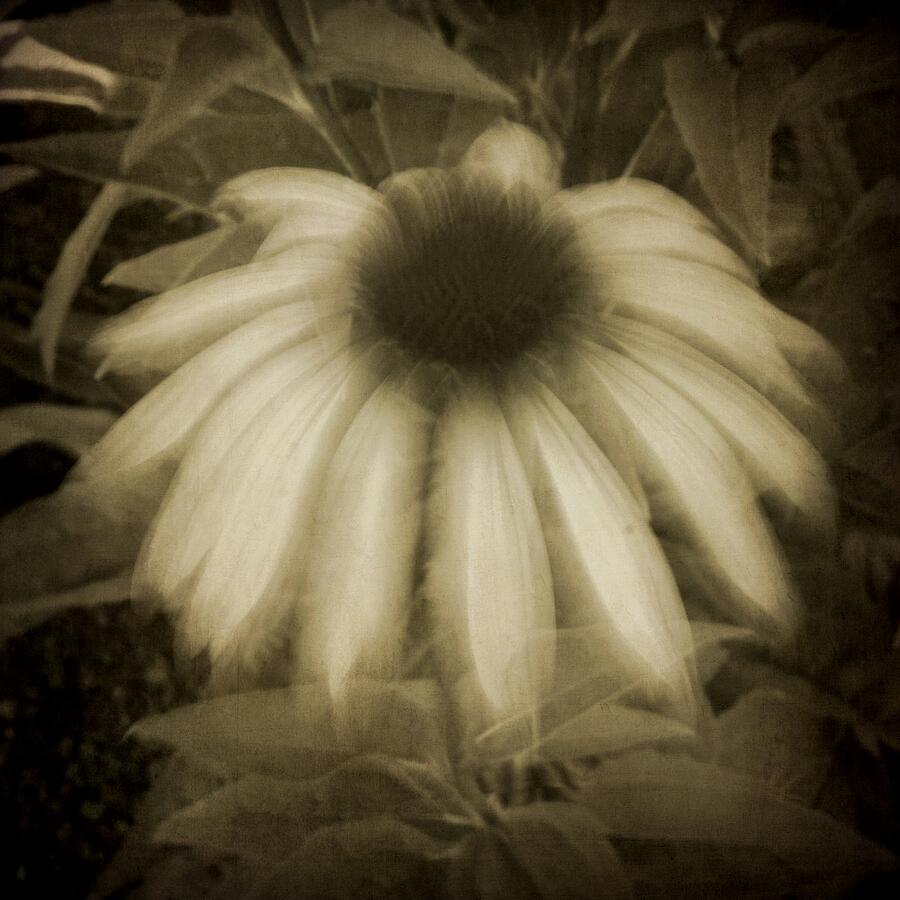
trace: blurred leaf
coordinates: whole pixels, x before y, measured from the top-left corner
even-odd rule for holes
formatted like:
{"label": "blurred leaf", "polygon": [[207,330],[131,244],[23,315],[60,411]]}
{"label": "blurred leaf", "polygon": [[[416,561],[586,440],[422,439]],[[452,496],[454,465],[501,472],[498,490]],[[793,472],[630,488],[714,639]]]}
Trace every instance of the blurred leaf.
{"label": "blurred leaf", "polygon": [[186,282],[223,269],[245,264],[251,260],[265,235],[264,228],[252,221],[237,223],[227,223],[195,237],[160,247],[140,256],[120,263],[104,277],[103,283],[151,293],[159,293]]}
{"label": "blurred leaf", "polygon": [[123,601],[130,596],[132,571],[129,567],[115,575],[88,582],[81,586],[70,590],[34,597],[19,601],[0,604],[0,642],[36,627],[52,617],[73,608],[83,608]]}
{"label": "blurred leaf", "polygon": [[132,187],[112,182],[103,186],[79,224],[66,240],[55,267],[45,283],[43,302],[32,324],[32,336],[39,341],[42,361],[46,371],[52,376],[55,364],[56,350],[66,317],[95,253],[101,242],[112,219],[122,207],[138,199],[140,195]]}
{"label": "blurred leaf", "polygon": [[445,849],[443,845],[410,826],[385,816],[328,826],[318,830],[296,851],[285,859],[271,874],[267,874],[247,896],[247,900],[285,900],[299,897],[338,900],[354,897],[365,897],[374,900],[391,900],[400,896],[404,886],[408,891],[407,896],[417,896],[416,890],[408,890],[421,864],[440,855]]}
{"label": "blurred leaf", "polygon": [[510,900],[540,900],[541,896],[533,880],[513,857],[506,835],[497,828],[484,828],[475,831],[461,841],[456,851],[455,857],[447,868],[442,894],[449,900]]}
{"label": "blurred leaf", "polygon": [[773,853],[781,863],[805,879],[826,878],[836,874],[861,873],[890,870],[897,864],[892,854],[824,814],[786,801],[771,791],[761,782],[715,764],[643,751],[603,763],[593,783],[582,788],[581,801],[609,824],[611,833],[628,839],[670,842],[701,842]]}
{"label": "blurred leaf", "polygon": [[29,403],[3,408],[0,412],[0,455],[26,443],[43,442],[60,446],[76,457],[95,444],[117,418],[116,414],[104,409],[46,403]]}
{"label": "blurred leaf", "polygon": [[286,111],[261,115],[225,115],[204,113],[194,117],[176,134],[156,148],[151,156],[141,160],[125,173],[120,168],[121,154],[128,139],[129,131],[66,133],[0,146],[0,150],[19,160],[95,181],[121,181],[183,204],[203,209],[222,183],[246,171],[273,166],[307,166],[338,171],[344,170],[323,140],[295,116]]}
{"label": "blurred leaf", "polygon": [[609,0],[601,17],[585,32],[584,41],[589,44],[632,31],[653,31],[674,28],[726,12],[732,4],[729,0],[642,0],[638,3],[633,0]]}
{"label": "blurred leaf", "polygon": [[444,135],[453,104],[453,98],[447,95],[389,88],[379,90],[377,102],[384,131],[384,141],[390,156],[391,167],[395,172],[410,168],[436,165],[440,145]]}
{"label": "blurred leaf", "polygon": [[447,47],[431,33],[382,6],[355,0],[323,16],[315,69],[312,75],[315,79],[341,78],[366,81],[397,88],[459,95],[482,101],[516,105],[515,97],[508,89],[479,70],[465,58]]}
{"label": "blurred leaf", "polygon": [[0,520],[0,603],[13,603],[24,599],[63,592],[112,575],[133,564],[151,512],[136,497],[126,498],[113,496],[106,488],[101,495],[96,486],[69,481],[54,494],[28,502]]}
{"label": "blurred leaf", "polygon": [[870,227],[885,218],[895,218],[900,216],[900,181],[892,175],[881,180],[861,197],[848,218],[838,239],[838,243],[846,243],[853,240]]}
{"label": "blurred leaf", "polygon": [[79,59],[131,75],[143,77],[158,77],[164,69],[172,48],[182,31],[186,18],[182,8],[169,0],[132,0],[128,2],[95,3],[65,14],[18,23],[21,30],[41,42]]}
{"label": "blurred leaf", "polygon": [[832,764],[832,757],[838,730],[829,727],[823,718],[784,694],[757,687],[737,699],[736,704],[717,718],[715,724],[716,762],[755,775],[776,794],[805,805],[814,805]]}
{"label": "blurred leaf", "polygon": [[0,165],[0,193],[10,190],[32,179],[40,174],[40,170],[33,166],[14,164]]}
{"label": "blurred leaf", "polygon": [[154,840],[161,843],[179,844],[253,859],[279,861],[296,849],[320,825],[315,812],[316,803],[311,783],[272,778],[251,774],[223,786],[209,795],[177,811],[162,822],[153,833]]}
{"label": "blurred leaf", "polygon": [[[764,245],[764,234],[759,231],[758,210],[754,222],[749,219],[744,203],[745,192],[751,189],[756,197],[762,192],[751,186],[758,173],[759,143],[746,144],[743,166],[738,164],[736,102],[739,80],[738,71],[706,50],[684,49],[673,54],[665,61],[666,95],[672,114],[684,141],[694,160],[701,185],[721,218],[749,247],[760,253]],[[749,112],[756,113],[764,109],[762,104],[751,104],[749,98],[745,103]],[[748,139],[751,135],[749,124],[740,130]],[[764,173],[767,188],[768,171]],[[766,141],[772,132],[766,131]]]}
{"label": "blurred leaf", "polygon": [[300,685],[292,688],[234,694],[176,709],[168,713],[143,719],[131,731],[138,739],[163,742],[185,752],[202,756],[213,756],[240,771],[256,772],[280,777],[309,778],[327,773],[356,753],[371,752],[443,765],[445,761],[442,715],[436,687],[428,682],[404,682],[392,684],[359,681],[348,693],[345,706],[335,709],[326,686],[315,684]]}
{"label": "blurred leaf", "polygon": [[145,79],[117,74],[101,66],[86,63],[39,43],[30,37],[24,36],[13,45],[0,61],[3,72],[3,79],[0,85],[0,101],[27,102],[43,102],[82,106],[96,113],[114,116],[137,117],[146,105],[153,84]]}
{"label": "blurred leaf", "polygon": [[291,75],[289,66],[277,47],[254,21],[245,17],[191,20],[177,46],[142,119],[132,132],[123,151],[122,162],[126,169],[151,152],[155,146],[175,134],[210,102],[222,96],[233,85],[272,94],[288,103],[294,113],[312,121],[314,113]]}
{"label": "blurred leaf", "polygon": [[474,820],[475,813],[451,783],[437,775],[433,767],[421,763],[384,756],[370,754],[352,758],[313,785],[317,814],[328,819],[351,819],[382,815],[391,815],[406,820]]}
{"label": "blurred leaf", "polygon": [[442,166],[451,166],[457,164],[465,152],[476,138],[500,117],[500,108],[496,105],[458,96],[453,98],[453,102],[438,152],[438,164]]}
{"label": "blurred leaf", "polygon": [[572,803],[543,803],[539,802],[508,810],[502,818],[502,830],[511,854],[537,887],[539,896],[548,900],[569,900],[599,898],[629,898],[633,896],[630,880],[609,840],[607,827],[597,816],[587,809]]}
{"label": "blurred leaf", "polygon": [[821,105],[860,94],[894,87],[900,84],[900,44],[895,31],[889,28],[854,34],[827,52],[795,82],[788,93],[787,101],[792,109]]}
{"label": "blurred leaf", "polygon": [[836,42],[846,34],[842,30],[807,21],[786,19],[763,25],[752,29],[743,35],[737,44],[736,52],[741,57],[764,51],[801,49],[823,47]]}

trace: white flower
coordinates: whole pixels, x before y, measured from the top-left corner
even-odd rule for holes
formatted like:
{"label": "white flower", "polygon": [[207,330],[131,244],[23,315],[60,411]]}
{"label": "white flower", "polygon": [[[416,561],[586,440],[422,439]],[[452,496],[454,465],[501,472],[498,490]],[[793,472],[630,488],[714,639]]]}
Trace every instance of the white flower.
{"label": "white flower", "polygon": [[798,518],[825,532],[834,513],[825,464],[803,433],[825,441],[829,424],[798,369],[839,372],[841,361],[816,333],[763,300],[744,262],[716,237],[713,225],[688,203],[656,184],[628,179],[561,191],[547,147],[521,126],[502,124],[479,137],[457,169],[403,172],[375,191],[331,173],[299,169],[265,170],[242,176],[225,187],[219,202],[272,223],[254,262],[196,280],[134,306],[107,326],[95,340],[107,370],[155,369],[168,375],[117,424],[78,471],[104,483],[175,471],[144,545],[135,575],[137,594],[161,597],[177,614],[192,650],[208,648],[215,668],[260,657],[281,637],[292,641],[297,678],[321,677],[338,697],[351,675],[393,678],[402,672],[412,620],[426,622],[447,678],[471,672],[495,716],[530,709],[553,683],[556,628],[591,626],[603,657],[615,661],[624,681],[642,677],[683,690],[686,618],[669,562],[688,553],[726,617],[784,635],[793,628],[799,611],[778,543],[759,501],[764,494],[778,518]]}

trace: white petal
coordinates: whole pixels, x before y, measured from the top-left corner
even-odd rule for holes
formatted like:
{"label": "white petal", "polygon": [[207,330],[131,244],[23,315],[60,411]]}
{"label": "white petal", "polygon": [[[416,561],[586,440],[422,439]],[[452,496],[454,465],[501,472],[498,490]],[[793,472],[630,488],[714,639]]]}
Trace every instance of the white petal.
{"label": "white petal", "polygon": [[716,231],[714,224],[699,210],[682,197],[659,184],[642,179],[627,178],[567,189],[561,193],[560,199],[579,222],[589,222],[613,210],[625,210],[642,211],[685,223],[697,228],[712,232]]}
{"label": "white petal", "polygon": [[755,285],[756,279],[740,256],[710,232],[681,220],[645,210],[626,208],[614,208],[580,224],[579,235],[590,251],[603,258],[620,254],[640,257],[643,264],[646,254],[694,261],[719,269],[748,284]]}
{"label": "white petal", "polygon": [[339,214],[350,213],[369,204],[375,192],[366,186],[333,172],[306,168],[274,167],[245,173],[227,182],[217,193],[214,203],[215,208],[233,210],[242,215],[268,212],[275,216],[302,210],[317,211],[330,209]]}
{"label": "white petal", "polygon": [[729,371],[677,339],[649,325],[611,315],[603,326],[623,352],[678,390],[713,421],[730,442],[761,492],[770,492],[786,514],[800,514],[822,532],[828,534],[834,530],[836,510],[826,463],[799,431],[760,394]]}
{"label": "white petal", "polygon": [[656,257],[626,262],[621,256],[597,262],[597,276],[604,302],[609,303],[609,310],[656,326],[682,339],[735,373],[762,393],[795,424],[818,444],[833,443],[835,431],[834,423],[785,358],[779,346],[779,333],[774,327],[773,307],[753,290],[735,279],[710,267],[686,261]]}
{"label": "white petal", "polygon": [[310,554],[304,605],[309,608],[301,625],[300,669],[324,677],[334,697],[340,695],[350,674],[387,679],[399,677],[402,648],[412,600],[415,558],[421,525],[422,501],[432,417],[388,381],[369,397],[339,446],[328,473],[315,526],[316,535]]}
{"label": "white petal", "polygon": [[176,606],[179,593],[212,545],[219,522],[217,505],[208,501],[208,495],[221,498],[225,492],[217,474],[226,457],[241,440],[251,440],[253,428],[283,413],[289,415],[297,397],[304,399],[315,386],[314,376],[337,352],[329,342],[310,340],[268,358],[234,386],[216,406],[192,438],[173,482],[144,544],[135,571],[134,593],[136,597],[154,596]]}
{"label": "white petal", "polygon": [[460,162],[461,167],[487,172],[507,188],[524,183],[544,199],[559,190],[560,169],[546,142],[531,130],[521,125],[504,120],[488,128],[471,144]]}
{"label": "white petal", "polygon": [[258,249],[256,259],[266,258],[298,245],[317,242],[338,245],[352,237],[359,225],[381,201],[379,195],[373,193],[368,202],[355,204],[347,207],[323,205],[299,204],[279,219]]}
{"label": "white petal", "polygon": [[119,420],[101,441],[84,456],[77,467],[77,474],[89,479],[106,480],[134,474],[134,470],[148,463],[162,464],[179,456],[193,431],[225,393],[238,381],[258,367],[262,361],[301,341],[336,329],[342,320],[333,312],[333,305],[304,301],[277,308],[261,315],[210,346],[191,359],[146,395]]}
{"label": "white petal", "polygon": [[709,420],[676,391],[625,356],[584,343],[586,368],[605,383],[636,431],[639,462],[648,487],[648,495],[656,521],[665,525],[674,522],[676,529],[686,529],[695,544],[704,551],[713,572],[724,584],[714,599],[738,601],[733,615],[793,629],[796,613],[780,550],[758,507],[755,492],[737,458]]}
{"label": "white petal", "polygon": [[136,304],[100,330],[92,341],[92,350],[104,358],[102,370],[126,371],[144,368],[171,371],[224,335],[270,309],[310,297],[328,298],[346,292],[338,273],[336,248],[316,244],[302,250],[296,249],[276,257],[208,275]]}
{"label": "white petal", "polygon": [[496,398],[487,390],[468,384],[444,413],[437,432],[438,472],[429,505],[432,554],[424,590],[437,622],[436,638],[450,665],[461,663],[464,670],[474,667],[482,689],[495,715],[534,707],[553,675],[554,653],[542,636],[556,625],[551,575],[539,519],[527,479]]}
{"label": "white petal", "polygon": [[375,371],[367,357],[350,362],[343,354],[307,378],[303,391],[265,412],[246,431],[217,468],[214,481],[200,499],[191,528],[211,526],[210,550],[180,597],[186,633],[196,642],[208,645],[213,663],[220,668],[236,660],[253,660],[284,623],[284,616],[298,603],[301,570],[312,535],[313,517],[327,466],[355,414],[373,388]]}
{"label": "white petal", "polygon": [[689,631],[676,584],[657,541],[633,497],[613,466],[558,398],[544,386],[533,381],[523,389],[511,392],[505,405],[516,442],[530,472],[540,510],[554,577],[560,614],[566,609],[570,626],[598,625],[607,639],[597,651],[617,659],[629,676],[660,679],[676,687],[677,694],[690,696],[681,657],[689,643]]}

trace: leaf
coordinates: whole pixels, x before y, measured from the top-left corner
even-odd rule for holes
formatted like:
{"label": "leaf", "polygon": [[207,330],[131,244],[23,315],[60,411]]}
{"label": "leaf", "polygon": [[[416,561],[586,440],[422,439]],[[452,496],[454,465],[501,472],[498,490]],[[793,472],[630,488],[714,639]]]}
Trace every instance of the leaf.
{"label": "leaf", "polygon": [[409,891],[408,896],[420,895],[409,888],[421,863],[438,857],[444,849],[443,845],[410,826],[389,817],[384,816],[329,826],[319,829],[294,853],[247,894],[247,900],[272,900],[302,897],[319,899],[345,900],[350,897],[365,897],[374,900],[390,900],[399,896],[405,886]]}
{"label": "leaf", "polygon": [[631,898],[633,894],[630,881],[608,837],[607,826],[589,810],[572,803],[547,803],[539,802],[508,810],[501,820],[502,830],[513,857],[538,888],[539,897],[549,900],[569,900],[599,898]]}
{"label": "leaf", "polygon": [[375,752],[406,759],[444,764],[445,752],[436,687],[428,682],[406,682],[387,684],[360,681],[348,690],[347,707],[335,711],[326,686],[317,684],[300,685],[290,688],[228,695],[140,720],[131,731],[139,740],[163,742],[190,754],[216,757],[237,770],[283,777],[305,778],[319,776],[334,769],[352,755],[364,752]]}
{"label": "leaf", "polygon": [[673,842],[692,841],[770,852],[793,871],[809,879],[844,873],[864,873],[890,869],[897,863],[892,854],[824,814],[787,801],[772,793],[763,783],[723,767],[689,758],[642,752],[603,762],[594,783],[582,788],[581,801],[609,824],[611,833],[627,839]]}
{"label": "leaf", "polygon": [[886,218],[895,218],[900,215],[900,181],[894,176],[889,176],[882,179],[860,198],[847,220],[837,241],[838,244],[849,243],[873,225]]}
{"label": "leaf", "polygon": [[499,118],[501,113],[497,105],[457,96],[453,101],[444,133],[438,151],[438,164],[445,167],[456,165],[474,140]]}
{"label": "leaf", "polygon": [[126,172],[121,171],[120,160],[130,131],[72,132],[0,146],[0,151],[18,160],[95,181],[120,181],[191,207],[205,208],[218,188],[226,181],[247,171],[275,166],[304,166],[339,171],[343,169],[323,140],[304,123],[286,110],[262,115],[225,115],[204,113],[194,117],[176,134],[156,147],[152,155],[138,162]]}
{"label": "leaf", "polygon": [[845,33],[838,29],[798,19],[798,20],[781,20],[752,29],[741,37],[736,48],[738,56],[743,57],[763,51],[805,49],[832,44],[841,39]]}
{"label": "leaf", "polygon": [[139,197],[134,190],[120,183],[108,183],[100,190],[80,223],[67,239],[54,269],[45,283],[43,302],[32,324],[32,336],[40,342],[42,363],[51,377],[54,369],[56,350],[66,317],[80,285],[112,219],[121,208]]}
{"label": "leaf", "polygon": [[107,491],[101,496],[93,486],[69,482],[52,495],[29,502],[0,519],[0,603],[63,592],[112,575],[133,564],[150,512],[135,496],[124,500]]}
{"label": "leaf", "polygon": [[88,582],[78,588],[51,594],[41,595],[23,600],[0,604],[0,641],[19,635],[41,624],[49,618],[73,608],[84,608],[123,601],[129,597],[131,584],[131,567],[112,576]]}
{"label": "leaf", "polygon": [[238,223],[227,223],[195,237],[160,247],[140,256],[120,263],[104,277],[103,283],[152,293],[158,293],[208,274],[244,264],[250,261],[264,238],[264,229],[254,221]]}
{"label": "leaf", "polygon": [[[738,82],[738,72],[706,50],[685,49],[672,54],[665,61],[666,95],[672,114],[684,141],[694,160],[700,184],[723,220],[750,248],[762,249],[764,237],[759,230],[759,223],[749,221],[744,206],[741,175],[735,153],[735,99]],[[742,177],[747,190],[752,173],[748,164]]]}
{"label": "leaf", "polygon": [[184,26],[185,14],[179,6],[169,0],[133,0],[127,3],[117,2],[93,4],[64,15],[56,15],[17,24],[21,30],[41,42],[79,59],[131,75],[145,77],[157,77],[162,73],[170,53]]}
{"label": "leaf", "polygon": [[313,784],[250,774],[223,786],[209,795],[177,811],[166,819],[154,830],[153,839],[158,843],[180,844],[218,853],[233,854],[244,858],[277,862],[292,853],[321,823],[317,816]]}
{"label": "leaf", "polygon": [[109,410],[47,403],[33,403],[11,406],[0,410],[0,455],[26,443],[40,442],[58,445],[77,457],[99,440],[116,419],[116,415]]}
{"label": "leaf", "polygon": [[436,774],[433,766],[385,756],[370,754],[352,758],[316,783],[313,790],[317,814],[328,819],[352,819],[383,815],[391,815],[407,821],[423,820],[468,822],[475,824],[477,815],[450,782]]}
{"label": "leaf", "polygon": [[0,101],[27,102],[43,102],[82,106],[98,114],[131,117],[138,117],[145,106],[152,90],[152,83],[145,79],[117,74],[101,66],[89,64],[41,44],[30,37],[24,36],[13,45],[0,61],[3,71],[3,80],[0,86]]}
{"label": "leaf", "polygon": [[482,72],[466,59],[447,47],[431,33],[384,7],[359,0],[355,0],[323,16],[315,68],[311,75],[315,79],[337,78],[366,81],[397,88],[451,94],[487,102],[516,106],[516,100],[511,91]]}
{"label": "leaf", "polygon": [[234,85],[248,89],[264,89],[289,103],[294,113],[311,120],[315,115],[293,79],[288,64],[276,46],[253,20],[245,17],[193,19],[180,40],[142,119],[130,135],[123,152],[122,163],[127,169],[152,151],[155,146],[175,134],[208,104],[222,96]]}
{"label": "leaf", "polygon": [[10,190],[32,179],[40,174],[40,170],[32,166],[13,164],[0,165],[0,193]]}
{"label": "leaf", "polygon": [[454,98],[439,94],[388,88],[378,91],[377,108],[383,128],[385,148],[389,154],[392,170],[396,172],[409,168],[436,165],[438,152],[452,107]]}
{"label": "leaf", "polygon": [[789,92],[787,102],[792,110],[825,104],[861,94],[894,87],[900,84],[900,46],[895,32],[889,28],[875,31],[871,30],[851,35],[827,52],[794,83]]}
{"label": "leaf", "polygon": [[758,687],[742,695],[734,705],[716,719],[714,727],[717,763],[754,775],[767,784],[773,793],[805,805],[814,805],[831,767],[836,735],[819,716],[781,694]]}
{"label": "leaf", "polygon": [[588,45],[633,31],[643,32],[675,28],[726,11],[732,5],[726,0],[641,0],[640,4],[631,0],[609,0],[601,17],[585,33],[584,40]]}

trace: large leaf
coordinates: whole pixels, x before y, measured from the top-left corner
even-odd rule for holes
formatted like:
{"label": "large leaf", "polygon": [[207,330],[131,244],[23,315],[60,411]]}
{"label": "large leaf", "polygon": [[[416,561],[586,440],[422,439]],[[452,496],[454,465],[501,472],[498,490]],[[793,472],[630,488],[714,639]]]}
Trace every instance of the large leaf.
{"label": "large leaf", "polygon": [[32,325],[33,336],[39,341],[42,361],[46,371],[52,376],[54,370],[57,347],[66,317],[95,253],[101,242],[112,219],[122,207],[138,199],[141,195],[135,189],[121,183],[111,182],[103,186],[80,223],[67,239],[53,271],[45,283],[43,301]]}
{"label": "large leaf", "polygon": [[888,28],[854,34],[828,51],[795,82],[789,93],[788,102],[792,108],[821,105],[860,94],[895,87],[900,83],[900,44],[895,30]]}
{"label": "large leaf", "polygon": [[719,766],[682,757],[643,752],[604,762],[598,772],[594,783],[582,789],[581,800],[607,823],[611,833],[626,839],[663,842],[698,842],[772,854],[799,878],[810,879],[888,870],[897,863],[889,852],[821,813],[785,800],[760,781]]}
{"label": "large leaf", "polygon": [[502,820],[502,831],[512,856],[537,886],[539,896],[548,900],[591,900],[595,898],[628,898],[633,896],[630,880],[608,838],[608,827],[590,810],[572,803],[534,803],[507,811]]}
{"label": "large leaf", "polygon": [[363,897],[377,900],[421,896],[415,885],[417,873],[421,866],[446,852],[446,846],[408,825],[386,816],[328,826],[320,829],[247,894],[247,900],[287,900],[299,897],[315,898],[319,900],[344,900],[351,897]]}
{"label": "large leaf", "polygon": [[82,106],[96,113],[113,116],[138,117],[145,107],[153,86],[147,79],[115,73],[101,66],[89,64],[41,44],[28,36],[24,36],[14,44],[2,59],[3,78],[0,87],[0,101],[27,102],[43,102]]}
{"label": "large leaf", "polygon": [[325,775],[356,753],[371,752],[444,765],[445,751],[440,707],[436,686],[427,682],[393,683],[360,682],[349,690],[346,706],[335,710],[325,685],[311,684],[284,689],[232,694],[141,720],[133,727],[133,734],[140,739],[163,742],[190,754],[216,758],[238,770],[282,777],[305,778]]}
{"label": "large leaf", "polygon": [[192,20],[178,43],[143,117],[130,136],[123,153],[123,163],[127,168],[152,151],[154,147],[174,134],[210,103],[223,95],[233,85],[274,95],[290,106],[294,112],[309,120],[314,118],[313,111],[292,76],[289,65],[276,46],[253,20],[243,17]]}
{"label": "large leaf", "polygon": [[169,0],[136,0],[125,2],[93,3],[65,15],[59,15],[18,23],[21,30],[42,42],[74,57],[134,76],[157,77],[162,73],[173,47],[184,27],[185,15],[180,7]]}
{"label": "large leaf", "polygon": [[464,57],[445,46],[437,37],[410,21],[392,12],[385,6],[355,0],[325,15],[321,24],[316,66],[312,77],[318,79],[340,78],[365,81],[397,88],[451,94],[489,102],[516,106],[515,97],[508,89],[479,70]]}
{"label": "large leaf", "polygon": [[152,155],[139,161],[126,172],[121,171],[120,162],[130,131],[112,131],[66,133],[0,146],[0,150],[19,160],[96,181],[120,181],[190,206],[204,208],[222,183],[246,171],[274,166],[307,166],[342,172],[342,167],[325,143],[311,127],[286,111],[261,115],[225,115],[204,113],[193,118],[176,134],[156,147]]}
{"label": "large leaf", "polygon": [[730,0],[642,0],[638,3],[633,0],[609,0],[602,15],[585,33],[584,40],[589,44],[635,31],[642,32],[668,29],[691,23],[722,12],[732,5]]}
{"label": "large leaf", "polygon": [[106,490],[102,494],[93,486],[70,482],[52,495],[34,500],[15,510],[0,520],[0,603],[59,593],[114,574],[133,564],[150,512],[137,497],[114,497]]}

